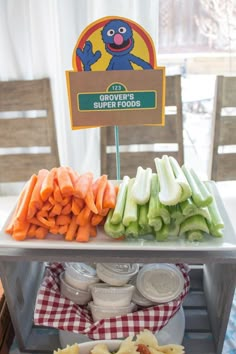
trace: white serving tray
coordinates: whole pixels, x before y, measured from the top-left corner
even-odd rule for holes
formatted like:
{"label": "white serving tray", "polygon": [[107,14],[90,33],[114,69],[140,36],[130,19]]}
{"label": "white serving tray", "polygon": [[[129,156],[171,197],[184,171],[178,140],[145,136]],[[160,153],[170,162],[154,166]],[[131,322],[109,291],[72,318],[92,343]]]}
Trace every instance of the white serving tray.
{"label": "white serving tray", "polygon": [[236,250],[236,237],[235,232],[214,182],[208,182],[213,184],[212,185],[217,204],[225,225],[223,232],[223,238],[218,238],[206,235],[202,242],[190,242],[181,237],[177,239],[169,240],[161,242],[146,239],[116,240],[109,237],[105,234],[102,227],[98,227],[98,232],[96,237],[91,237],[89,242],[83,243],[74,241],[70,242],[64,240],[63,236],[48,234],[46,238],[42,240],[36,239],[27,239],[23,241],[16,241],[9,235],[4,232],[5,227],[10,219],[12,212],[10,214],[0,232],[0,247],[5,248],[38,249],[65,249],[98,250],[136,250],[151,251],[158,250],[169,251],[173,250],[184,251],[214,251],[225,250],[232,251]]}

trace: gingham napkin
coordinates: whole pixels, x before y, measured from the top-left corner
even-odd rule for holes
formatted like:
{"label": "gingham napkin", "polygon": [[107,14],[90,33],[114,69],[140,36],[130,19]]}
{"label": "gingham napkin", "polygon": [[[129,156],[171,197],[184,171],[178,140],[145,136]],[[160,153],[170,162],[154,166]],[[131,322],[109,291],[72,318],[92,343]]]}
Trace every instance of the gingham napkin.
{"label": "gingham napkin", "polygon": [[135,312],[124,315],[98,321],[94,322],[91,314],[87,306],[81,306],[75,304],[61,295],[60,290],[60,284],[59,275],[64,269],[62,264],[55,263],[48,266],[46,270],[46,274],[37,295],[34,317],[34,323],[37,325],[52,327],[63,330],[83,334],[94,340],[111,339],[123,338],[132,335],[132,336],[146,328],[153,332],[153,333],[163,328],[179,309],[183,301],[189,290],[190,284],[190,280],[188,274],[188,267],[182,263],[177,265],[181,271],[185,279],[185,283],[183,291],[179,297],[173,301],[167,303],[146,308],[140,308]]}

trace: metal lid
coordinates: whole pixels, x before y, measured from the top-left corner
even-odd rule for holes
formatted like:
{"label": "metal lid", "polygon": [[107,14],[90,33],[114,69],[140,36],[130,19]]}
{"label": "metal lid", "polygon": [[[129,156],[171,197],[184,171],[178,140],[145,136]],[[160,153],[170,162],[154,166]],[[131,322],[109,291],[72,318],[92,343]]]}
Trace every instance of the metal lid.
{"label": "metal lid", "polygon": [[69,273],[72,276],[79,279],[84,278],[88,279],[94,278],[98,279],[96,271],[96,269],[89,265],[84,263],[65,263],[65,271]]}
{"label": "metal lid", "polygon": [[184,286],[184,279],[183,275],[179,269],[175,265],[167,264],[148,264],[143,267],[139,272],[137,278],[136,285],[141,294],[148,299],[155,302],[159,303],[163,303],[171,301],[175,299],[180,295],[183,290]]}

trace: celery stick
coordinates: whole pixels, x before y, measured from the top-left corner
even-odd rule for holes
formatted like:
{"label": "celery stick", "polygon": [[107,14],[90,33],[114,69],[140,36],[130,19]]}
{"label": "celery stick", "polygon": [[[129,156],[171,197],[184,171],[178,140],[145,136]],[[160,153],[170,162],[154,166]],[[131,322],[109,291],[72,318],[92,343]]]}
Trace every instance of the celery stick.
{"label": "celery stick", "polygon": [[169,226],[165,224],[163,224],[162,228],[159,230],[155,232],[155,237],[157,241],[164,241],[168,238],[169,232]]}
{"label": "celery stick", "polygon": [[183,214],[184,215],[186,216],[191,214],[192,213],[196,211],[197,207],[194,203],[191,197],[186,200],[180,203],[180,207]]}
{"label": "celery stick", "polygon": [[155,231],[157,231],[161,229],[163,224],[162,219],[160,216],[157,216],[157,217],[149,219],[149,225],[154,228]]}
{"label": "celery stick", "polygon": [[212,201],[210,205],[208,205],[208,210],[211,216],[211,222],[214,226],[216,228],[224,228],[224,222],[221,216],[214,194],[211,183],[205,182],[205,185],[211,194],[212,198]]}
{"label": "celery stick", "polygon": [[123,225],[127,227],[128,226],[130,222],[134,222],[138,220],[138,207],[136,202],[133,197],[132,190],[133,185],[135,181],[135,178],[131,178],[128,183],[127,194],[126,199],[125,208],[122,221]]}
{"label": "celery stick", "polygon": [[128,176],[124,176],[122,181],[119,187],[119,189],[117,197],[116,205],[111,219],[111,223],[114,224],[118,224],[122,221],[125,207],[126,202],[126,198],[127,194],[128,183],[130,179]]}
{"label": "celery stick", "polygon": [[161,203],[159,199],[159,182],[158,177],[156,173],[152,173],[151,188],[151,192],[149,202],[148,215],[148,219],[153,219],[159,216],[161,216],[163,220],[166,224],[170,223],[170,214],[166,206],[162,204]]}
{"label": "celery stick", "polygon": [[185,218],[185,217],[182,212],[180,206],[180,204],[178,204],[174,206],[170,206],[169,209],[170,215],[172,220],[173,218],[175,222],[175,223],[180,224],[181,224],[181,223]]}
{"label": "celery stick", "polygon": [[133,221],[132,223],[131,221],[127,227],[125,227],[125,234],[127,237],[132,236],[130,237],[138,238],[139,236],[140,227],[139,226],[138,221]]}
{"label": "celery stick", "polygon": [[107,216],[104,226],[104,230],[107,235],[113,238],[117,238],[123,235],[124,235],[125,229],[124,225],[122,223],[116,224],[112,224],[111,221],[113,214],[114,210],[112,209],[111,208]]}
{"label": "celery stick", "polygon": [[183,218],[182,222],[188,218],[188,217],[196,215],[200,215],[204,217],[205,218],[207,222],[211,222],[211,217],[209,211],[207,207],[203,207],[205,208],[197,208],[195,209],[197,210],[193,211],[187,215]]}
{"label": "celery stick", "polygon": [[143,236],[153,234],[154,230],[150,225],[145,226],[141,227],[140,226],[139,232],[139,236]]}
{"label": "celery stick", "polygon": [[186,232],[186,238],[190,241],[201,241],[204,237],[204,232],[200,230],[190,230]]}
{"label": "celery stick", "polygon": [[143,205],[140,205],[139,208],[139,215],[138,222],[141,228],[143,229],[147,227],[148,225],[148,210],[149,204],[147,203]]}
{"label": "celery stick", "polygon": [[151,183],[152,174],[152,170],[151,168],[143,169],[140,165],[137,170],[136,176],[133,184],[132,191],[132,196],[136,203],[142,205],[148,202],[148,201],[150,197]]}
{"label": "celery stick", "polygon": [[159,179],[160,184],[160,188],[159,197],[161,203],[165,205],[176,205],[180,201],[182,190],[180,186],[177,182],[169,160],[167,155],[163,155],[162,159],[158,158],[155,158],[154,160]]}
{"label": "celery stick", "polygon": [[180,201],[181,202],[187,200],[192,195],[192,191],[190,186],[185,175],[184,174],[179,164],[175,158],[171,156],[169,158],[174,174],[179,185],[181,186],[182,190]]}
{"label": "celery stick", "polygon": [[209,233],[209,229],[207,225],[207,223],[204,217],[200,215],[195,215],[189,217],[180,224],[180,229],[179,234],[181,235],[191,230],[200,230],[204,232]]}
{"label": "celery stick", "polygon": [[201,181],[199,177],[195,171],[191,167],[190,171],[201,193],[202,197],[204,201],[204,203],[200,206],[204,207],[209,205],[210,204],[211,204],[213,198],[212,195],[208,189],[203,181]]}
{"label": "celery stick", "polygon": [[170,224],[168,225],[169,229],[169,236],[172,237],[177,237],[179,235],[180,225],[175,222],[172,220]]}

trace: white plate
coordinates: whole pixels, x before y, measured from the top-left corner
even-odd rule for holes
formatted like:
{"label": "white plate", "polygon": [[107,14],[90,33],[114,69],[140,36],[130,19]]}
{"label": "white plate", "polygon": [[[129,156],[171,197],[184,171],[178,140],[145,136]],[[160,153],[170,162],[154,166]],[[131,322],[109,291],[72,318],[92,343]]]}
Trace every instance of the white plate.
{"label": "white plate", "polygon": [[223,231],[225,237],[221,238],[216,238],[209,235],[205,235],[203,242],[190,242],[181,237],[177,239],[161,242],[145,239],[139,239],[118,241],[107,236],[104,232],[102,227],[98,229],[98,233],[96,237],[90,238],[90,241],[86,243],[72,242],[66,242],[62,236],[49,234],[44,240],[31,239],[27,239],[24,241],[16,241],[9,235],[4,232],[5,226],[10,218],[10,216],[0,232],[0,247],[7,248],[11,247],[15,248],[32,249],[64,249],[109,250],[140,250],[144,251],[165,250],[196,251],[202,250],[209,251],[230,250],[228,251],[236,250],[236,237],[235,232],[226,211],[223,203],[218,192],[214,182],[208,182],[213,184],[212,185],[219,210],[224,221],[225,227]]}

